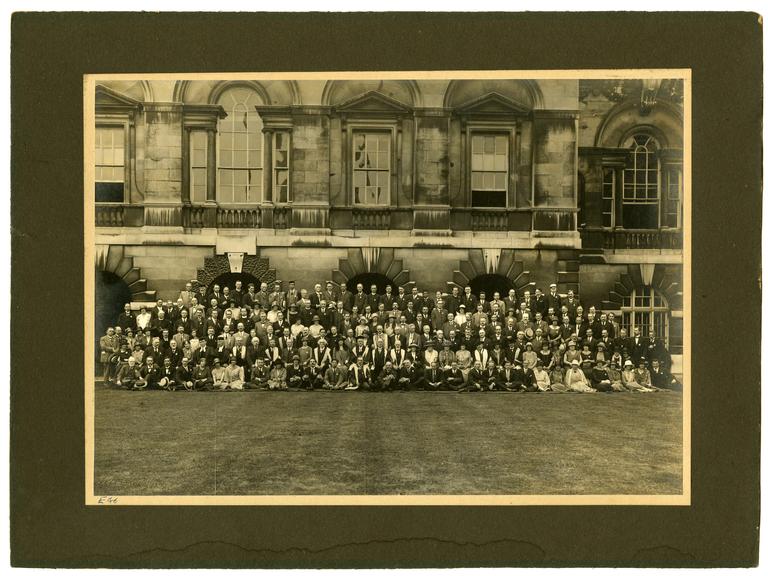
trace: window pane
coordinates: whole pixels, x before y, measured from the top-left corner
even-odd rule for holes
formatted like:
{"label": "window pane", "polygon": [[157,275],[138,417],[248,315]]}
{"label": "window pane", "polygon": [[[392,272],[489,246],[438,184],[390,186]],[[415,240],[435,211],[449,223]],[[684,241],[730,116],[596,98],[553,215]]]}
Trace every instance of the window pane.
{"label": "window pane", "polygon": [[485,137],[484,140],[484,152],[487,154],[493,154],[495,149],[493,137]]}
{"label": "window pane", "polygon": [[283,151],[277,150],[274,157],[274,164],[276,168],[286,168],[288,164],[287,152]]}
{"label": "window pane", "polygon": [[236,149],[233,153],[233,166],[239,168],[243,168],[247,167],[248,153],[244,150],[238,150]]}
{"label": "window pane", "polygon": [[506,174],[501,174],[497,173],[496,175],[495,173],[495,181],[494,188],[498,190],[504,190],[506,189],[505,182],[506,178]]}
{"label": "window pane", "polygon": [[262,155],[260,149],[255,149],[257,150],[252,150],[248,152],[248,167],[255,168],[262,168]]}
{"label": "window pane", "polygon": [[507,138],[504,136],[497,136],[495,144],[496,146],[496,154],[499,155],[505,156],[507,152]]}
{"label": "window pane", "polygon": [[473,154],[472,157],[472,170],[482,170],[483,168],[483,156],[479,154]]}
{"label": "window pane", "polygon": [[286,185],[288,181],[288,172],[283,170],[279,170],[281,171],[276,171],[276,182],[277,186]]}
{"label": "window pane", "polygon": [[493,169],[497,171],[506,171],[507,165],[507,157],[504,155],[495,155],[494,158],[494,164]]}
{"label": "window pane", "polygon": [[233,191],[233,203],[246,203],[247,201],[246,186],[235,185]]}

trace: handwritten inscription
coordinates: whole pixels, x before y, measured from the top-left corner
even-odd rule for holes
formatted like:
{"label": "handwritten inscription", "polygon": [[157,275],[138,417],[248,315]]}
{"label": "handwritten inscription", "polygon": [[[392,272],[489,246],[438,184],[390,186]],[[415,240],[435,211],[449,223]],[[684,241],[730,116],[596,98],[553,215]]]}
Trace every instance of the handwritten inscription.
{"label": "handwritten inscription", "polygon": [[103,496],[98,498],[97,503],[100,504],[117,504],[118,502],[118,497],[112,496]]}

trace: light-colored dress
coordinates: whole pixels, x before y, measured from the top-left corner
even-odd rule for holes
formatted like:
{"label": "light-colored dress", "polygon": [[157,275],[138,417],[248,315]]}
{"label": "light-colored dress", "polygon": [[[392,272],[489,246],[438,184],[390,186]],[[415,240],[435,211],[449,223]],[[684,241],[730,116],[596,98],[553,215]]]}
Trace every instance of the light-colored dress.
{"label": "light-colored dress", "polygon": [[269,379],[268,384],[269,389],[272,390],[287,389],[286,376],[287,372],[285,368],[281,366],[278,367],[275,367],[271,370]]}
{"label": "light-colored dress", "polygon": [[211,372],[213,380],[213,385],[214,389],[225,389],[228,385],[228,381],[227,377],[226,368],[220,366],[216,368],[213,368]]}
{"label": "light-colored dress", "polygon": [[537,386],[539,390],[544,391],[548,391],[551,389],[551,385],[550,378],[547,372],[543,369],[534,368],[533,373],[535,380]]}
{"label": "light-colored dress", "polygon": [[235,390],[242,390],[244,383],[244,372],[243,367],[235,365],[234,367],[230,365],[225,368],[226,376],[226,385],[221,389],[225,389],[228,387]]}
{"label": "light-colored dress", "polygon": [[630,370],[624,369],[621,374],[623,386],[627,389],[631,391],[642,392],[648,392],[653,391],[643,386],[637,381],[636,374],[634,370]]}
{"label": "light-colored dress", "polygon": [[585,375],[581,369],[578,368],[574,369],[568,369],[564,377],[564,381],[567,388],[572,391],[582,393],[593,393],[597,391],[589,386]]}

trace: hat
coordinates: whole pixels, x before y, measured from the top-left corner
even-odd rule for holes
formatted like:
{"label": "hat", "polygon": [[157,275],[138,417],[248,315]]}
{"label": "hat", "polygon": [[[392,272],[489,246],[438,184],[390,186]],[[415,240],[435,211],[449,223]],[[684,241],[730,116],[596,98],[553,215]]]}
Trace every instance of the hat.
{"label": "hat", "polygon": [[409,346],[409,348],[419,348],[418,344],[417,344],[414,342],[412,342]]}
{"label": "hat", "polygon": [[583,364],[587,364],[588,363],[590,364],[594,361],[590,358],[584,358],[582,361]]}
{"label": "hat", "polygon": [[528,348],[526,347],[531,347],[533,346],[532,342],[526,342],[525,347]]}
{"label": "hat", "polygon": [[598,341],[597,346],[600,347],[605,347],[605,343],[601,341]]}
{"label": "hat", "polygon": [[459,308],[466,308],[465,304],[461,304],[460,303]]}
{"label": "hat", "polygon": [[443,343],[443,347],[449,347],[451,346],[451,342],[447,340],[446,339]]}
{"label": "hat", "polygon": [[569,346],[576,346],[576,342],[572,340],[569,340],[567,344]]}
{"label": "hat", "polygon": [[536,362],[536,365],[543,365],[543,360],[540,358],[538,358]]}
{"label": "hat", "polygon": [[292,360],[298,360],[301,358],[297,355],[293,355]]}
{"label": "hat", "polygon": [[571,363],[571,366],[577,366],[579,365],[579,361],[574,359]]}
{"label": "hat", "polygon": [[643,357],[642,356],[639,360],[639,364],[643,364],[647,363],[646,359]]}
{"label": "hat", "polygon": [[628,359],[628,360],[625,361],[624,365],[625,367],[629,366],[633,366],[633,365],[632,361]]}
{"label": "hat", "polygon": [[548,286],[551,288],[551,287],[555,287],[556,289],[557,285],[556,283],[552,283]]}
{"label": "hat", "polygon": [[278,364],[282,365],[283,363],[282,359],[278,357],[273,362],[273,364]]}
{"label": "hat", "polygon": [[427,347],[434,346],[434,342],[431,340],[430,340],[426,342],[425,346]]}

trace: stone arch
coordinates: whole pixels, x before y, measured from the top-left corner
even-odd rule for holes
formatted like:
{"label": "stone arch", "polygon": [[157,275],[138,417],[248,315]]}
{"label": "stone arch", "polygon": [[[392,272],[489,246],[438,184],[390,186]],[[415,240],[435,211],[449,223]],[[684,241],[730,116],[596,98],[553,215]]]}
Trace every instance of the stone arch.
{"label": "stone arch", "polygon": [[208,104],[216,104],[223,93],[230,88],[239,87],[245,87],[251,89],[256,92],[261,100],[262,104],[268,104],[270,100],[268,93],[264,86],[259,82],[248,80],[238,80],[236,81],[221,81],[216,83],[211,90],[208,97]]}
{"label": "stone arch", "polygon": [[[252,80],[215,81],[199,81],[181,80],[174,83],[173,94],[173,101],[181,103],[204,103],[214,104],[222,92],[228,88],[237,85],[246,86],[255,90],[259,95],[263,104],[301,105],[301,94],[298,82],[294,80],[277,80],[268,82]],[[282,92],[288,93],[288,101],[282,100],[275,102],[270,94],[270,85],[279,85]],[[193,92],[193,85],[196,89]]]}
{"label": "stone arch", "polygon": [[488,93],[496,93],[522,104],[531,109],[540,109],[545,107],[544,97],[539,85],[535,80],[489,79],[484,80],[451,80],[445,91],[443,105],[447,108],[454,108],[480,98]]}
{"label": "stone arch", "polygon": [[662,148],[682,148],[683,142],[683,119],[682,112],[677,106],[660,99],[649,113],[642,111],[640,100],[630,100],[613,107],[600,124],[596,133],[595,142],[595,147],[622,147],[627,139],[633,134],[640,132],[650,133],[659,143]]}
{"label": "stone arch", "polygon": [[[393,285],[398,287],[402,286],[409,290],[413,283],[410,279],[410,271],[404,268],[402,259],[395,259],[394,248],[362,247],[364,248],[350,248],[346,258],[339,259],[339,268],[332,271],[332,280],[337,286],[342,283],[346,283],[353,278],[367,274],[379,274],[389,279]],[[348,284],[348,289],[353,290]]]}
{"label": "stone arch", "polygon": [[468,249],[467,258],[459,261],[459,269],[453,271],[453,280],[447,283],[451,289],[455,286],[461,290],[477,277],[484,276],[499,276],[506,279],[516,291],[523,291],[535,287],[529,271],[525,270],[523,262],[516,260],[514,250],[510,249]]}
{"label": "stone arch", "polygon": [[243,255],[242,263],[239,270],[234,270],[229,255],[225,254],[205,257],[203,267],[197,269],[196,278],[199,286],[203,287],[205,291],[208,291],[209,286],[215,279],[224,274],[239,271],[252,276],[264,282],[271,283],[275,281],[277,277],[276,270],[270,267],[269,259],[247,254]]}
{"label": "stone arch", "polygon": [[331,106],[352,100],[356,97],[369,92],[377,92],[412,107],[422,106],[422,95],[417,83],[411,80],[328,80],[324,86],[321,101],[323,106]]}
{"label": "stone arch", "polygon": [[627,266],[627,272],[620,274],[612,290],[609,291],[607,299],[601,302],[599,308],[619,314],[625,297],[629,296],[636,288],[651,286],[662,294],[666,299],[670,309],[682,309],[682,270],[680,266],[659,264],[631,264]]}
{"label": "stone arch", "polygon": [[134,266],[133,257],[125,255],[125,246],[117,245],[96,245],[96,252],[95,265],[97,272],[105,272],[113,274],[122,280],[128,286],[132,302],[154,302],[156,298],[156,291],[148,289],[148,281],[142,277],[141,269]]}

